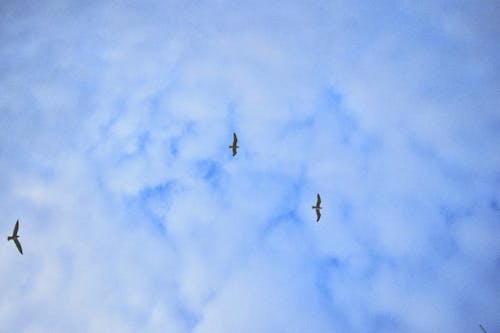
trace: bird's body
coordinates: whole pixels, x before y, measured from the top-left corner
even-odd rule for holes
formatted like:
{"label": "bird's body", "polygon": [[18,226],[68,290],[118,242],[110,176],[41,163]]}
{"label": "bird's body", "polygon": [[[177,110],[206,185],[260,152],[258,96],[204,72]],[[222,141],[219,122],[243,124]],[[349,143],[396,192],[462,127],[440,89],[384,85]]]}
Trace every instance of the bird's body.
{"label": "bird's body", "polygon": [[238,142],[237,138],[236,133],[233,133],[233,145],[232,145],[228,147],[232,149],[232,156],[235,156],[237,153],[237,148],[239,148],[239,146],[237,146],[237,140]]}
{"label": "bird's body", "polygon": [[317,194],[317,202],[315,206],[312,206],[312,209],[315,209],[317,217],[317,222],[318,222],[321,216],[321,215],[320,209],[322,209],[322,207],[320,207],[321,202],[321,198],[319,194]]}
{"label": "bird's body", "polygon": [[19,225],[19,221],[17,220],[14,228],[12,236],[8,236],[7,239],[8,241],[13,240],[16,245],[17,248],[20,253],[23,254],[22,248],[20,243],[18,239],[20,237],[16,234],[18,233]]}

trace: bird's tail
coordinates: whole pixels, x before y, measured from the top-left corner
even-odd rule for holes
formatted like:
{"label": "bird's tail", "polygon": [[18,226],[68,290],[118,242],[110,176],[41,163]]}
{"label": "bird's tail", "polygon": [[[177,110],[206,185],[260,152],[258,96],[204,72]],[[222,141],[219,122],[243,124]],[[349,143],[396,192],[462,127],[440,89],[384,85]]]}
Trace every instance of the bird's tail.
{"label": "bird's tail", "polygon": [[14,238],[10,236],[8,236],[7,239],[9,241]]}

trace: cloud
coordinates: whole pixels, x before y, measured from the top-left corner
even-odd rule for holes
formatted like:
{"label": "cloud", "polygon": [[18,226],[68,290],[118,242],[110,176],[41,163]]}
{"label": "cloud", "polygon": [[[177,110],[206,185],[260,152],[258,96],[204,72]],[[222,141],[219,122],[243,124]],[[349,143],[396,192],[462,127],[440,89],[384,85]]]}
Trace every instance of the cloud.
{"label": "cloud", "polygon": [[[43,4],[4,2],[0,7],[1,90],[0,95],[0,207],[4,213],[1,231],[8,235],[16,219],[21,221],[20,237],[26,254],[21,258],[7,241],[0,252],[0,321],[6,331],[33,332],[197,332],[385,332],[472,331],[481,322],[490,332],[500,328],[498,298],[499,177],[498,136],[498,26],[494,20],[498,5],[487,1],[476,4],[437,2],[369,4],[361,1],[328,3],[284,2],[146,2],[139,4],[111,1],[70,5],[48,0]],[[319,224],[310,208],[318,192],[322,194],[324,210]],[[240,148],[234,159],[229,150],[233,131],[238,133]]]}

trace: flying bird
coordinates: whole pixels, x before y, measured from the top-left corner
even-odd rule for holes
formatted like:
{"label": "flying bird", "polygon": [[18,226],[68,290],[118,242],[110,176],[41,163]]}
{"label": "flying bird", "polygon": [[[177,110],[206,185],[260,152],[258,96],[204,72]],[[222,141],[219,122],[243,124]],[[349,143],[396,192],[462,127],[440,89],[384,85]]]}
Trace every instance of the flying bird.
{"label": "flying bird", "polygon": [[236,134],[237,133],[233,133],[233,145],[228,147],[232,149],[232,156],[235,156],[237,154],[237,150],[236,149],[240,147],[236,145],[238,140]]}
{"label": "flying bird", "polygon": [[17,220],[14,228],[12,236],[8,236],[8,241],[13,240],[16,245],[17,248],[22,255],[23,253],[22,248],[20,243],[18,239],[19,236],[17,235],[19,227],[19,221]]}
{"label": "flying bird", "polygon": [[484,333],[488,333],[487,332],[481,324],[479,324],[479,325],[481,329]]}
{"label": "flying bird", "polygon": [[319,194],[317,194],[317,201],[316,206],[311,206],[313,207],[311,208],[316,210],[317,219],[317,223],[318,222],[321,216],[320,209],[323,207],[320,207],[321,202],[321,198]]}

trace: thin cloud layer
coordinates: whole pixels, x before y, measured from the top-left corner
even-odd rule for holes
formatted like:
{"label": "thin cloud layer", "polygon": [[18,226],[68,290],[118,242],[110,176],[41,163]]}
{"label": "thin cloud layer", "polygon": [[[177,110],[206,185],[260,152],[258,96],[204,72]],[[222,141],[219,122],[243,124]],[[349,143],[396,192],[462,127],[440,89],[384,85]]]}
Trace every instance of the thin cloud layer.
{"label": "thin cloud layer", "polygon": [[[388,2],[285,3],[171,2],[64,4],[51,0],[43,4],[8,2],[0,4],[0,83],[0,149],[2,234],[9,235],[17,218],[25,256],[20,257],[9,241],[0,250],[0,323],[9,332],[396,332],[476,332],[481,322],[490,333],[500,329],[498,297],[500,215],[499,103],[499,81],[497,4],[487,1],[472,4]],[[322,219],[317,224],[312,206],[317,192],[322,194]],[[234,131],[238,134],[240,148],[234,159],[229,149]]]}

